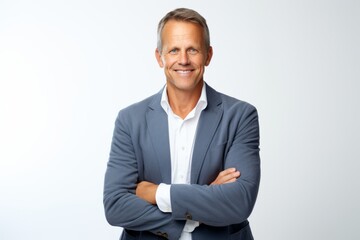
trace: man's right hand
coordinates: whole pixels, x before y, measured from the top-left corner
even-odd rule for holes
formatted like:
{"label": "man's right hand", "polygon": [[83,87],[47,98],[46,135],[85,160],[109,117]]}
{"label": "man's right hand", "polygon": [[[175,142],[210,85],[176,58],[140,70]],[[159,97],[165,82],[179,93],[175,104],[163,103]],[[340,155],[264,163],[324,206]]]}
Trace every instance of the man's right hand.
{"label": "man's right hand", "polygon": [[234,168],[229,168],[225,170],[224,170],[219,173],[217,177],[210,185],[217,185],[229,183],[237,181],[235,180],[240,177],[240,172],[238,171]]}

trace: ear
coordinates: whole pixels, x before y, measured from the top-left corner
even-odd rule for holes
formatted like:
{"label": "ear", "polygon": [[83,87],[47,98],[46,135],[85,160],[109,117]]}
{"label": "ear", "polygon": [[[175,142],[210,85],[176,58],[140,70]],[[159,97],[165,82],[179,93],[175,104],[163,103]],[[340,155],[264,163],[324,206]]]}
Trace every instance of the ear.
{"label": "ear", "polygon": [[205,66],[208,66],[209,65],[213,55],[213,50],[211,46],[210,45],[207,53],[207,57],[205,62]]}
{"label": "ear", "polygon": [[159,51],[157,47],[155,51],[155,56],[158,63],[161,68],[165,67],[164,66],[164,65],[160,51]]}

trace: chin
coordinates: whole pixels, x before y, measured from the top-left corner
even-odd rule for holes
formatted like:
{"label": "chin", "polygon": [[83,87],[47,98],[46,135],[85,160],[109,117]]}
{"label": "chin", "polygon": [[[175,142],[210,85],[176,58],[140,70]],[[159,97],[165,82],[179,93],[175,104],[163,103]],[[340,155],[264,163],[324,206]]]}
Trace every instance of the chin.
{"label": "chin", "polygon": [[199,84],[203,85],[200,83],[202,82],[197,82],[191,81],[193,82],[181,83],[175,84],[175,87],[180,90],[186,91],[190,91],[196,89]]}

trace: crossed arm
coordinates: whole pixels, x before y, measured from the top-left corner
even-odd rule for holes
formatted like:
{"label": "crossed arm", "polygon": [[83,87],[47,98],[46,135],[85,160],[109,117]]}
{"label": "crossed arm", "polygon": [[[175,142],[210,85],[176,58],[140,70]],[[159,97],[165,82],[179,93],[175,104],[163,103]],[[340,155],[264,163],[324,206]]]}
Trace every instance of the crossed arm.
{"label": "crossed arm", "polygon": [[[159,185],[146,181],[142,181],[137,185],[136,190],[136,195],[140,198],[154,205],[156,205],[156,193],[158,186]],[[240,172],[238,171],[234,168],[229,168],[225,170],[224,170],[219,173],[217,177],[211,184],[212,185],[217,185],[235,182],[238,177],[240,177]]]}
{"label": "crossed arm", "polygon": [[[152,183],[143,181],[137,184],[139,177],[139,168],[135,153],[140,149],[134,149],[132,144],[131,133],[138,129],[129,124],[129,114],[120,114],[117,120],[107,169],[105,177],[104,194],[104,207],[107,220],[112,225],[136,231],[165,232],[169,233],[169,239],[179,239],[189,212],[194,220],[210,226],[224,226],[238,223],[244,220],[250,215],[256,199],[260,178],[259,137],[257,114],[253,107],[240,112],[244,112],[236,131],[231,131],[231,135],[224,137],[232,147],[227,149],[227,145],[218,145],[211,151],[211,159],[222,158],[225,151],[224,171],[220,172],[210,186],[198,184],[175,184],[171,186],[171,200],[172,214],[162,212],[156,205],[155,197],[158,186]],[[204,169],[204,176],[208,176],[212,170]],[[208,183],[207,178],[200,181],[204,184]],[[241,178],[239,173],[237,170],[241,171]],[[132,134],[137,136],[136,132]]]}

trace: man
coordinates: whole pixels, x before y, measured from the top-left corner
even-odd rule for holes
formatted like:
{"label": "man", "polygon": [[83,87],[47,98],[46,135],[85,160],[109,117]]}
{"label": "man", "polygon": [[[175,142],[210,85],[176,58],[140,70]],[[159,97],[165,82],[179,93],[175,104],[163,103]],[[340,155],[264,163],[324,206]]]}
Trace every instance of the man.
{"label": "man", "polygon": [[255,204],[260,178],[259,137],[258,117],[256,109],[249,104],[217,92],[205,83],[203,78],[205,67],[209,65],[213,52],[210,42],[209,32],[205,19],[193,10],[181,8],[168,13],[160,22],[158,28],[158,44],[155,54],[160,67],[164,69],[167,85],[158,93],[138,103],[132,105],[120,111],[116,121],[110,155],[105,178],[104,203],[107,220],[112,225],[124,227],[121,239],[174,239],[191,240],[231,239],[248,240],[253,239],[249,224],[247,220]]}

